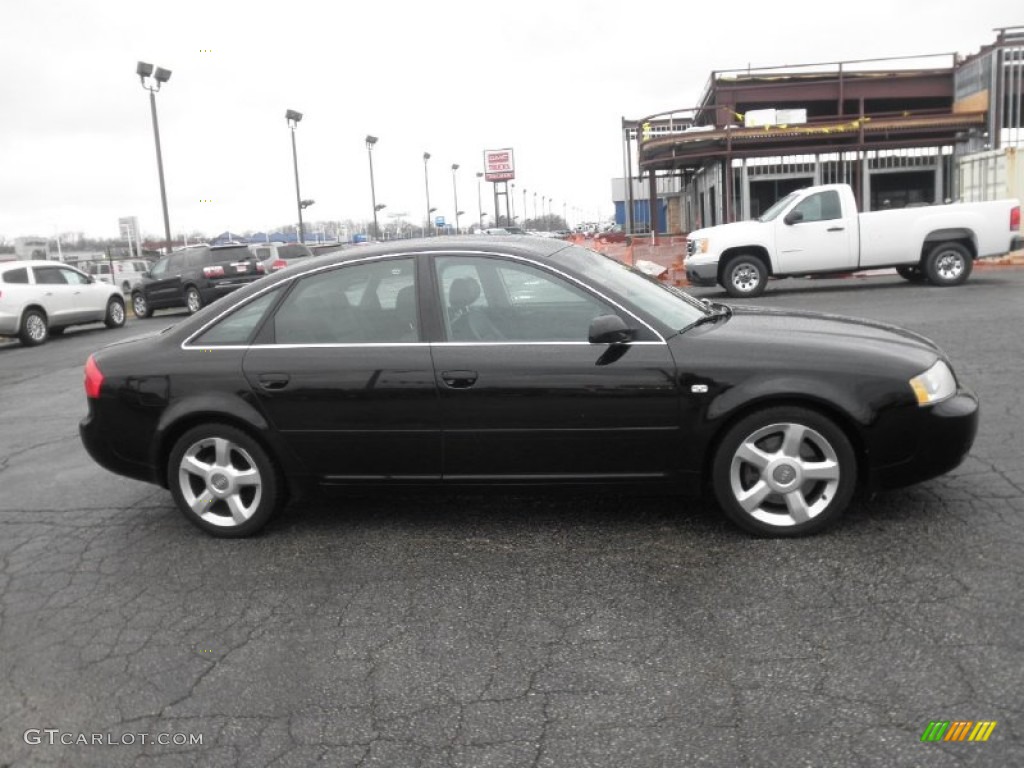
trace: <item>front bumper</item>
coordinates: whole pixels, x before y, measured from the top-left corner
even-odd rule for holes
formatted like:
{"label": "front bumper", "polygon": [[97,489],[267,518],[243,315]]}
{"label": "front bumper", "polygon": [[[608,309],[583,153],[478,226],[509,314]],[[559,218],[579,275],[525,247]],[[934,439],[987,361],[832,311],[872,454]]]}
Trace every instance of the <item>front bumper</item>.
{"label": "front bumper", "polygon": [[979,420],[979,401],[971,391],[961,389],[954,397],[933,406],[921,408],[916,431],[918,437],[916,449],[909,458],[898,463],[873,469],[869,484],[878,489],[898,488],[927,480],[951,471],[962,462],[972,447],[977,432]]}
{"label": "front bumper", "polygon": [[718,267],[717,263],[704,263],[706,264],[695,263],[691,260],[687,260],[684,265],[687,279],[691,284],[699,286],[712,286],[717,284],[717,277]]}

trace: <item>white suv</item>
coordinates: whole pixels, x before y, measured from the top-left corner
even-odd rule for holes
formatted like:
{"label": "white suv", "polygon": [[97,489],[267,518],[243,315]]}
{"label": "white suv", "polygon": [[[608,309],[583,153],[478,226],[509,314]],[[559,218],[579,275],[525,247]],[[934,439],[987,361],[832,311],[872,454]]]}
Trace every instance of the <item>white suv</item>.
{"label": "white suv", "polygon": [[[150,268],[150,263],[144,260],[116,260],[104,262],[95,262],[88,265],[87,272],[101,282],[119,285],[123,293],[129,293],[140,281],[142,277]],[[113,268],[113,280],[110,274]]]}
{"label": "white suv", "polygon": [[26,347],[41,344],[51,335],[60,335],[68,326],[102,322],[109,328],[119,328],[125,324],[125,309],[124,300],[118,288],[98,281],[81,271],[59,262],[40,260],[27,260],[0,263],[0,336],[17,336]]}

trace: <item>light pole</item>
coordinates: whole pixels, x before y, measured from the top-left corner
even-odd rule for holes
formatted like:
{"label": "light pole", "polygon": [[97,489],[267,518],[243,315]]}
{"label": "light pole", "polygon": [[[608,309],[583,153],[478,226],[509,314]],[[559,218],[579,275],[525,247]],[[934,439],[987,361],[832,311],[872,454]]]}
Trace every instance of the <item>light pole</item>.
{"label": "light pole", "polygon": [[431,222],[430,218],[432,210],[433,210],[430,205],[428,167],[428,162],[431,156],[429,152],[424,152],[423,155],[426,198],[426,208],[427,212],[426,225],[426,233],[427,235],[431,234]]}
{"label": "light pole", "polygon": [[533,217],[535,221],[535,225],[536,227],[537,213],[537,194],[535,191],[533,194]]}
{"label": "light pole", "polygon": [[365,142],[368,153],[371,190],[371,199],[373,208],[374,240],[379,238],[378,232],[377,213],[379,209],[376,203],[375,192],[374,174],[372,156],[373,149],[378,140],[376,136],[368,135],[365,138]]}
{"label": "light pole", "polygon": [[548,228],[547,224],[546,203],[547,198],[544,194],[541,197],[541,216],[545,222],[544,229],[547,230]]}
{"label": "light pole", "polygon": [[[515,183],[511,181],[511,192],[507,198],[507,224],[511,224],[516,220],[515,209]],[[496,225],[501,226],[500,218],[497,219]],[[496,216],[498,212],[496,209]]]}
{"label": "light pole", "polygon": [[[171,75],[171,71],[160,67],[155,67],[151,64],[139,61],[136,72],[143,88],[149,91],[157,160],[166,242],[165,249],[168,254],[172,248],[166,192],[159,131],[155,97],[155,93],[160,90],[161,86],[168,81]],[[147,78],[152,77],[156,85],[147,85]]]}
{"label": "light pole", "polygon": [[299,228],[299,242],[304,244],[304,231],[302,211],[305,207],[301,198],[299,179],[295,133],[297,125],[302,119],[303,115],[296,111],[289,109],[286,113],[285,117],[291,131],[291,140],[293,152],[293,156]]}
{"label": "light pole", "polygon": [[523,203],[522,216],[523,222],[525,225],[525,220],[527,217],[527,189],[523,188],[522,192],[523,196]]}
{"label": "light pole", "polygon": [[483,218],[481,194],[481,181],[484,174],[481,172],[477,172],[476,175],[478,182],[478,225],[480,230],[483,230]]}
{"label": "light pole", "polygon": [[456,162],[451,166],[453,182],[453,191],[455,215],[455,225],[456,234],[460,233],[459,221],[460,211],[458,210],[457,187],[457,180],[456,173],[460,166]]}

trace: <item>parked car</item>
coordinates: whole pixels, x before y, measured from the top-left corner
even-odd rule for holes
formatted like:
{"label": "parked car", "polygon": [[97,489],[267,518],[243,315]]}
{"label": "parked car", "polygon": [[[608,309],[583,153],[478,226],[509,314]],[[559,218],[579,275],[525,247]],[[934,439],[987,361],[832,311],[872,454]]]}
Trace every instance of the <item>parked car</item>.
{"label": "parked car", "polygon": [[151,266],[149,262],[141,260],[118,260],[102,262],[92,262],[85,267],[86,271],[98,281],[110,284],[119,285],[123,293],[129,294],[142,279]]}
{"label": "parked car", "polygon": [[269,243],[265,244],[250,244],[249,247],[263,266],[264,271],[268,274],[315,257],[313,251],[307,246],[303,244]]}
{"label": "parked car", "polygon": [[623,243],[627,242],[627,234],[621,227],[616,225],[596,234],[595,237],[600,243]]}
{"label": "parked car", "polygon": [[553,239],[467,236],[393,242],[340,252],[269,276],[159,334],[106,347],[87,359],[85,384],[89,413],[80,424],[81,439],[95,460],[111,471],[166,487],[188,520],[215,536],[243,536],[259,530],[282,504],[326,486],[423,485],[622,485],[711,492],[730,519],[755,535],[793,536],[819,531],[840,517],[856,487],[897,487],[934,477],[957,466],[971,447],[977,427],[978,401],[956,378],[951,363],[934,343],[909,331],[866,320],[702,302],[593,251]]}
{"label": "parked car", "polygon": [[190,313],[194,313],[204,306],[248,283],[255,281],[265,274],[263,266],[246,245],[213,246],[202,244],[179,249],[160,258],[132,291],[132,308],[137,317],[150,317],[155,309],[174,307],[186,307]]}
{"label": "parked car", "polygon": [[848,184],[833,184],[799,189],[780,200],[756,220],[730,223],[693,231],[688,237],[688,254],[685,263],[687,277],[693,285],[720,285],[733,297],[755,297],[764,293],[768,278],[845,272],[894,266],[900,275],[911,282],[927,280],[937,286],[956,286],[967,280],[976,259],[1005,253],[1021,246],[1020,204],[1016,199],[886,210],[858,214],[855,196]]}
{"label": "parked car", "polygon": [[82,271],[65,264],[35,260],[0,262],[0,336],[17,336],[25,346],[41,345],[52,335],[59,335],[69,326],[103,322],[109,328],[122,327],[125,322],[124,300],[117,287],[97,281]]}

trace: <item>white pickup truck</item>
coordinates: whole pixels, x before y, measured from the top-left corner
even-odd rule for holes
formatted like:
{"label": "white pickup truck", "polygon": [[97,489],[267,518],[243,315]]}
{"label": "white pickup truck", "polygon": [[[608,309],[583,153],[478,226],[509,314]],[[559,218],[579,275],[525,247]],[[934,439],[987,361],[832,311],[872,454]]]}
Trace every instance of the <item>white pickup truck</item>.
{"label": "white pickup truck", "polygon": [[970,274],[975,259],[1002,254],[1021,247],[1020,202],[1013,200],[939,205],[858,213],[852,189],[846,183],[802,188],[783,198],[757,219],[696,230],[689,234],[685,267],[688,280],[695,285],[721,285],[733,297],[756,297],[763,293],[769,277],[801,276],[894,267],[904,279],[946,286],[962,284]]}

